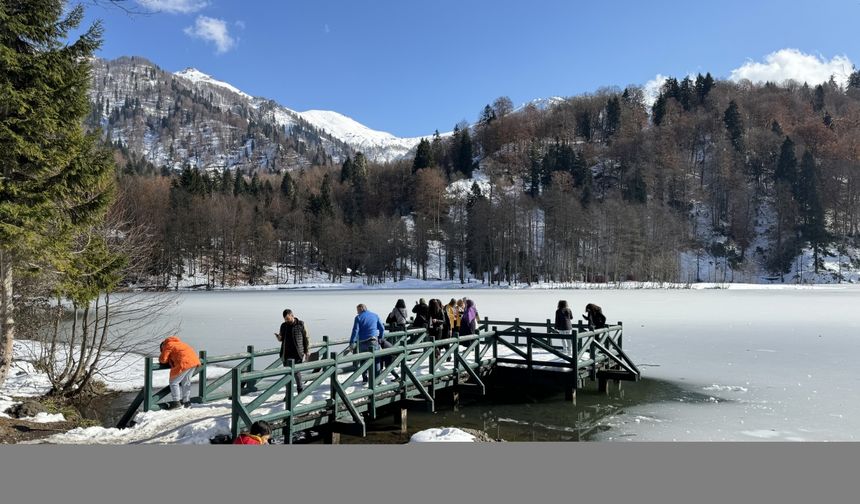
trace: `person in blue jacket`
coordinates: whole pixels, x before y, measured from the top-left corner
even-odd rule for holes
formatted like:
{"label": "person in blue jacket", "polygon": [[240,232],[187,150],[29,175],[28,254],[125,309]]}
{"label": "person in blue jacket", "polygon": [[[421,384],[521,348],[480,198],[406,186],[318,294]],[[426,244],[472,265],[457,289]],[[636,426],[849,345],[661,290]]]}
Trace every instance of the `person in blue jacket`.
{"label": "person in blue jacket", "polygon": [[[355,317],[352,332],[349,343],[351,348],[355,351],[357,346],[357,352],[364,352],[381,349],[379,343],[384,335],[384,326],[378,315],[368,310],[364,303],[357,305],[357,316]],[[377,375],[381,370],[381,363],[379,359],[375,359],[374,365]],[[362,375],[366,384],[368,380],[367,372]]]}

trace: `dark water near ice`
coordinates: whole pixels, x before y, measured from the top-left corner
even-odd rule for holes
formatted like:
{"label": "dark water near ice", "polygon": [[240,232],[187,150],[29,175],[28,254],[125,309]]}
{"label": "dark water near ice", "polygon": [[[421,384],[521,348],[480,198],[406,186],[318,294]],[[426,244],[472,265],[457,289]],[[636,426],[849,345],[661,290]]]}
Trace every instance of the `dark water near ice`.
{"label": "dark water near ice", "polygon": [[[665,381],[646,378],[637,383],[623,382],[620,390],[613,385],[608,395],[598,394],[595,383],[587,382],[586,388],[578,390],[575,404],[565,400],[563,392],[544,394],[538,390],[508,389],[489,390],[485,397],[472,397],[462,394],[459,407],[443,398],[437,405],[436,412],[431,413],[417,409],[408,411],[408,435],[402,436],[389,418],[382,417],[372,426],[368,426],[368,434],[365,439],[343,436],[342,443],[394,443],[407,441],[412,434],[433,427],[454,427],[481,430],[496,440],[537,442],[592,441],[606,438],[605,433],[615,428],[611,419],[624,413],[628,407],[649,403],[684,401],[688,403],[709,403],[709,396],[685,388],[681,385]],[[633,439],[635,434],[626,434]]]}

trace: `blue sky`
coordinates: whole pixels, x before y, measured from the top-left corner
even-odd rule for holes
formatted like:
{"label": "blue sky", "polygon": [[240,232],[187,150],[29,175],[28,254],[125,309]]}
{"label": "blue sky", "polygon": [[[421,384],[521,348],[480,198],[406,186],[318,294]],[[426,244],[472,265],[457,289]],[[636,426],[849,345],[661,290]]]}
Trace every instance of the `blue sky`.
{"label": "blue sky", "polygon": [[[460,120],[474,122],[484,105],[505,94],[517,105],[540,97],[569,96],[593,91],[603,86],[644,84],[659,74],[677,76],[708,71],[724,79],[746,62],[762,62],[770,54],[786,48],[796,49],[825,66],[839,56],[838,66],[860,61],[860,41],[855,34],[860,15],[859,0],[819,0],[812,2],[761,0],[722,0],[718,2],[532,0],[528,1],[440,0],[425,3],[405,0],[270,0],[125,0],[124,5],[137,11],[157,10],[149,14],[129,14],[120,9],[89,6],[88,19],[102,18],[106,33],[99,57],[144,56],[169,72],[192,66],[255,96],[265,96],[295,110],[321,109],[338,111],[372,128],[410,137],[450,130]],[[771,61],[771,71],[809,70],[810,59],[802,60],[797,53],[780,63]]]}

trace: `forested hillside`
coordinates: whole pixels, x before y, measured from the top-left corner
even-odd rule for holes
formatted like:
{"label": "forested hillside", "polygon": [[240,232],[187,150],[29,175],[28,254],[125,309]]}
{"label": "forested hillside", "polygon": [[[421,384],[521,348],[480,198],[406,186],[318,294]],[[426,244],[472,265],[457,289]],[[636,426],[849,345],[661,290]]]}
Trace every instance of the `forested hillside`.
{"label": "forested hillside", "polygon": [[[123,144],[122,204],[134,221],[147,226],[157,245],[150,269],[156,284],[169,285],[191,275],[212,286],[301,281],[321,270],[336,282],[354,274],[371,283],[412,276],[506,283],[589,281],[801,281],[840,281],[856,264],[860,176],[860,75],[855,71],[846,87],[832,81],[818,85],[715,81],[710,74],[666,82],[653,105],[648,104],[641,88],[609,89],[553,102],[543,110],[531,105],[515,110],[507,97],[498,98],[480,111],[474,124],[459,124],[451,136],[426,138],[409,158],[382,164],[371,162],[359,152],[333,163],[324,143],[304,163],[279,162],[255,141],[256,162],[231,164],[226,171],[196,170],[193,161],[178,173],[138,160],[141,145]],[[276,133],[253,130],[254,122],[235,113],[242,134],[228,142],[193,121],[194,111],[204,107],[191,92],[186,102],[160,105],[170,111],[164,125],[187,143],[166,158],[186,161],[192,152],[230,156],[224,145],[245,144],[261,133],[273,146],[290,144]],[[145,103],[132,101],[127,110],[157,104],[157,91]],[[95,111],[105,106],[96,99]]]}

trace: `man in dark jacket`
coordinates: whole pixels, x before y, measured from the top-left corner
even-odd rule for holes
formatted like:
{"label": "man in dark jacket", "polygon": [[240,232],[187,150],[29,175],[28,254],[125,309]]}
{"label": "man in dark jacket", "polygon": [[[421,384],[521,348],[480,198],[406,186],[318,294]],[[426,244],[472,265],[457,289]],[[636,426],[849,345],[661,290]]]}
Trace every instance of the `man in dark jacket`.
{"label": "man in dark jacket", "polygon": [[415,315],[413,323],[413,327],[418,328],[429,328],[430,317],[429,314],[429,307],[424,298],[421,298],[417,304],[413,307],[412,311]]}
{"label": "man in dark jacket", "polygon": [[[279,333],[274,333],[279,342],[281,342],[280,355],[285,367],[290,359],[294,360],[297,364],[308,360],[309,356],[309,341],[304,322],[296,318],[291,309],[284,309],[283,314],[284,322],[281,324]],[[302,392],[304,388],[300,372],[295,372],[296,385],[298,394]]]}

